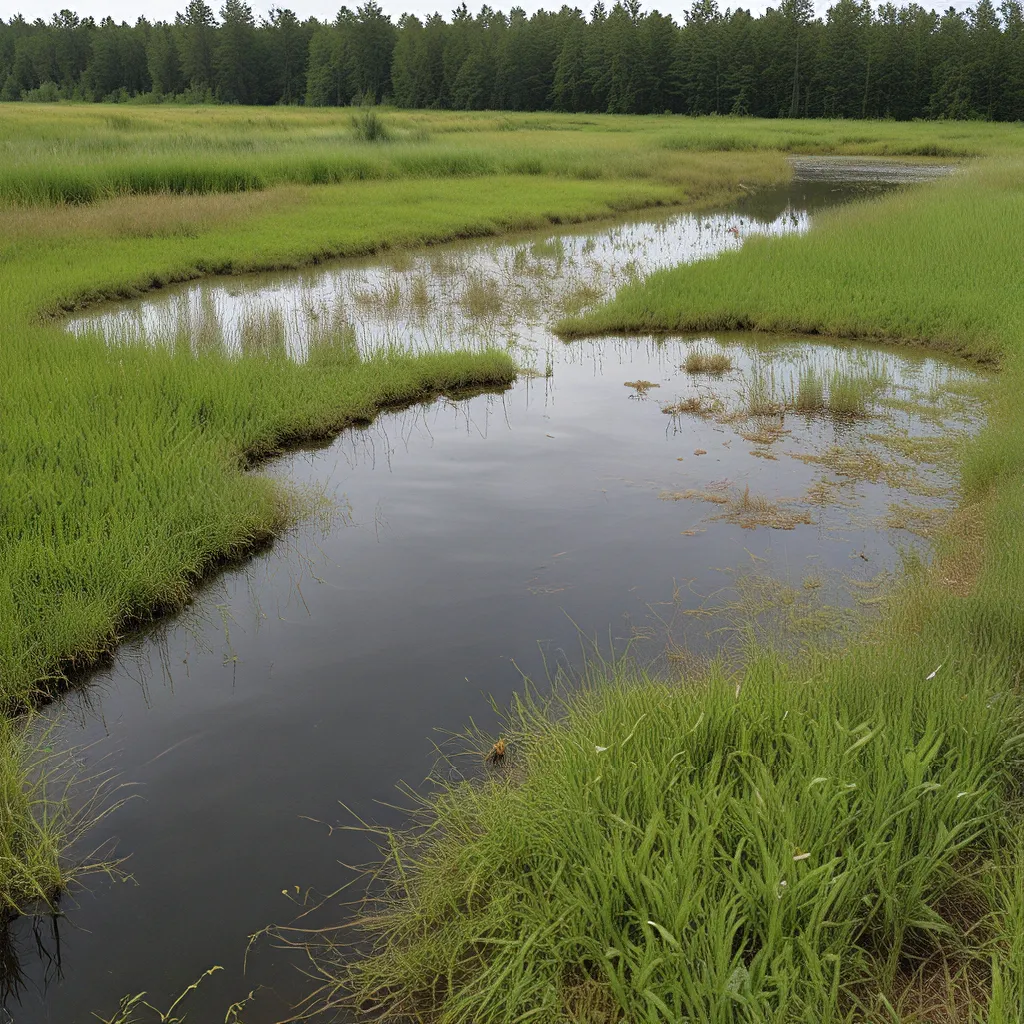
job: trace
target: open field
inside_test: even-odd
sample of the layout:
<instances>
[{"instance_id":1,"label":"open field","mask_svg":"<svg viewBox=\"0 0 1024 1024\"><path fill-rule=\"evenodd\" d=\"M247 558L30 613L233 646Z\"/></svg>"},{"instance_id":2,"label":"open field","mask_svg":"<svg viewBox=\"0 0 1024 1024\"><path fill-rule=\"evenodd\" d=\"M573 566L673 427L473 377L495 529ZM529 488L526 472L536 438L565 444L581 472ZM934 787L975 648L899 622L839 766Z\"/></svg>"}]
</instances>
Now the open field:
<instances>
[{"instance_id":1,"label":"open field","mask_svg":"<svg viewBox=\"0 0 1024 1024\"><path fill-rule=\"evenodd\" d=\"M685 685L638 676L626 666L598 666L582 688L553 703L524 700L508 713L506 765L483 783L450 784L423 805L416 829L384 837L383 896L370 902L360 938L374 943L372 956L350 961L347 934L315 937L309 949L325 981L318 1000L372 1005L394 1020L412 1011L437 1021L499 1021L530 1018L573 1021L1017 1021L1024 998L1020 789L1023 710L1019 689L1024 628L1019 599L1024 574L1024 314L1018 301L1024 177L1017 162L995 157L951 180L822 215L808 236L751 240L738 253L664 272L625 288L606 306L562 323L567 337L597 332L749 329L877 339L926 345L1000 368L988 426L962 456L960 510L940 537L934 566L909 566L876 625L851 647L789 660L754 647L742 668L720 665Z\"/></svg>"},{"instance_id":2,"label":"open field","mask_svg":"<svg viewBox=\"0 0 1024 1024\"><path fill-rule=\"evenodd\" d=\"M351 111L325 108L126 108L113 113L108 106L37 106L6 104L0 121L0 202L26 204L62 202L81 203L123 194L229 192L266 189L281 184L319 185L350 181L407 178L467 178L493 174L590 180L629 180L694 187L696 163L685 161L683 154L762 152L961 158L1020 151L1024 146L1016 126L975 122L925 123L614 116L383 111L381 117L393 139L386 144L359 144L354 137ZM757 184L762 174L746 169L748 185ZM723 174L721 162L710 167Z\"/></svg>"},{"instance_id":3,"label":"open field","mask_svg":"<svg viewBox=\"0 0 1024 1024\"><path fill-rule=\"evenodd\" d=\"M265 269L674 203L708 204L787 176L780 151L991 156L965 178L830 215L807 239L750 241L739 254L656 278L646 300L638 286L572 330L616 329L615 309L632 309L640 329L735 325L924 341L1004 367L992 424L964 463L964 509L985 508L984 561L975 536L954 530L942 542L938 571L908 576L883 636L837 660L824 654L798 666L755 655L742 675L714 674L688 691L665 685L584 690L557 725L532 704L516 709L509 722L511 779L447 792L427 808L427 845L396 843L392 862L408 872L374 929L384 944L352 974L321 950L331 993L379 994L396 1014L415 1005L436 1020L679 1020L791 1020L793 1007L817 1020L885 1019L885 1000L910 1020L913 1000L935 998L967 1008L958 1019L1009 1020L1024 991L1014 788L1019 782L1017 670L1024 629L1019 607L1024 456L1013 443L1024 423L1024 329L1018 302L1021 177L1010 161L1024 140L1013 126L781 122L387 113L396 141L373 145L352 141L347 115L320 111L39 109L1 107L0 144L9 158L0 174L0 356L5 494L0 521L0 701L12 711L65 684L70 673L100 658L137 619L181 605L204 572L270 538L303 509L303 499L245 471L257 458L370 418L381 408L446 392L508 385L517 367L504 350L354 358L342 329L301 366L269 351L231 359L215 349L110 347L97 337L68 337L53 314L200 275ZM60 883L59 843L38 841L31 799L18 799L21 764L31 756L14 736L1 765L18 852L0 865L0 895L12 902ZM679 851L684 838L704 854L696 864ZM700 960L704 975L679 970Z\"/></svg>"}]
</instances>

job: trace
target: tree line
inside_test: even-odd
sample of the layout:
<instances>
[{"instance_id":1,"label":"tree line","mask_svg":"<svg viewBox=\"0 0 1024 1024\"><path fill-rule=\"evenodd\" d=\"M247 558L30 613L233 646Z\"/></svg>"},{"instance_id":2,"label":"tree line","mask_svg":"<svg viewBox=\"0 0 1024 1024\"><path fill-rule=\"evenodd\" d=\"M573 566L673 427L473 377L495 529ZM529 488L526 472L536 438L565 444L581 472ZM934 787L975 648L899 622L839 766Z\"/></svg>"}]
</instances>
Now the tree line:
<instances>
[{"instance_id":1,"label":"tree line","mask_svg":"<svg viewBox=\"0 0 1024 1024\"><path fill-rule=\"evenodd\" d=\"M973 9L936 13L915 4L871 6L869 0L838 0L823 19L814 17L812 0L785 0L758 17L743 9L721 11L715 0L696 0L681 24L656 11L642 12L639 0L621 0L609 9L599 0L589 15L568 6L528 16L518 7L506 15L485 6L475 15L463 4L450 16L389 18L373 0L353 11L344 6L332 23L299 19L292 10L276 8L258 22L244 0L225 0L218 17L204 0L192 0L173 22L99 23L63 10L50 21L0 20L0 100L115 100L330 105L383 102L413 108L635 113L730 114L770 117L921 118L1024 120L1024 12L1021 0L980 0Z\"/></svg>"}]
</instances>

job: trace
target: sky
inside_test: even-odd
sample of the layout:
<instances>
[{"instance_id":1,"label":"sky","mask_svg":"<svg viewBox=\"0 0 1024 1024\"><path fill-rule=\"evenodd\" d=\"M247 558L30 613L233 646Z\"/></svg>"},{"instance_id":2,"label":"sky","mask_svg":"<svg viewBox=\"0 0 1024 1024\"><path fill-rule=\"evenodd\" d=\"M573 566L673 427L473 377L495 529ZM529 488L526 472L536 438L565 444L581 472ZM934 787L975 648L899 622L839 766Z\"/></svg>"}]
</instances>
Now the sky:
<instances>
[{"instance_id":1,"label":"sky","mask_svg":"<svg viewBox=\"0 0 1024 1024\"><path fill-rule=\"evenodd\" d=\"M29 20L39 17L50 20L54 12L66 6L81 17L92 16L98 21L108 15L119 21L134 23L141 15L152 21L172 21L177 11L183 10L189 0L97 0L0 0L0 18L6 20L19 13ZM333 20L343 3L351 8L357 7L363 0L280 0L276 2L248 0L258 20L273 6L290 7L301 18L313 16L326 21ZM461 0L446 0L432 3L428 0L377 0L383 9L396 20L403 13L414 13L422 18L436 11L448 17ZM563 4L588 11L594 0L521 0L517 2L492 1L490 7L508 12L513 6L523 7L529 14L540 8L559 9ZM645 0L644 9L657 9L681 22L686 12L692 5L692 0ZM778 6L778 0L718 0L721 9L743 7L758 15L769 6ZM970 5L970 0L946 0L940 3L918 0L922 6L944 11L949 5L961 10ZM822 16L835 0L816 0L817 13ZM478 10L485 0L466 0L472 11ZM221 5L220 0L206 0L217 11ZM610 7L615 0L606 0L606 5ZM896 0L901 7L906 0Z\"/></svg>"}]
</instances>

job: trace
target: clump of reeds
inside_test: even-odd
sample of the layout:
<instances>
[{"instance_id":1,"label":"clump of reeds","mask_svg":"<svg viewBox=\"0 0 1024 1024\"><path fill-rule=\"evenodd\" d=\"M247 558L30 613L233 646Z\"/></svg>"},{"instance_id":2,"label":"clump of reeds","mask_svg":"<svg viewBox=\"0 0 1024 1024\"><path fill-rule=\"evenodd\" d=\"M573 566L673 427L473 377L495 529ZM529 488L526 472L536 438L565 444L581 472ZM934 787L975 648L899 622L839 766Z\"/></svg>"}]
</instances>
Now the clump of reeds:
<instances>
[{"instance_id":1,"label":"clump of reeds","mask_svg":"<svg viewBox=\"0 0 1024 1024\"><path fill-rule=\"evenodd\" d=\"M702 414L708 409L704 397L699 396L690 396L662 406L662 412L668 415L677 416L688 414Z\"/></svg>"},{"instance_id":2,"label":"clump of reeds","mask_svg":"<svg viewBox=\"0 0 1024 1024\"><path fill-rule=\"evenodd\" d=\"M802 413L816 413L822 411L825 407L825 387L823 379L815 367L811 365L801 370L798 376L793 402L795 410Z\"/></svg>"},{"instance_id":3,"label":"clump of reeds","mask_svg":"<svg viewBox=\"0 0 1024 1024\"><path fill-rule=\"evenodd\" d=\"M705 374L715 376L723 375L732 369L732 358L722 350L709 350L702 348L695 348L688 351L683 367L688 374Z\"/></svg>"},{"instance_id":4,"label":"clump of reeds","mask_svg":"<svg viewBox=\"0 0 1024 1024\"><path fill-rule=\"evenodd\" d=\"M505 297L499 283L488 277L475 273L470 275L463 292L462 303L469 316L476 318L483 318L496 316L503 308Z\"/></svg>"},{"instance_id":5,"label":"clump of reeds","mask_svg":"<svg viewBox=\"0 0 1024 1024\"><path fill-rule=\"evenodd\" d=\"M375 143L391 141L392 133L381 116L376 111L373 107L367 106L352 115L352 129L356 138L364 142Z\"/></svg>"},{"instance_id":6,"label":"clump of reeds","mask_svg":"<svg viewBox=\"0 0 1024 1024\"><path fill-rule=\"evenodd\" d=\"M830 376L828 385L827 406L829 413L837 417L858 418L868 415L874 388L870 379L850 371L836 369Z\"/></svg>"}]
</instances>

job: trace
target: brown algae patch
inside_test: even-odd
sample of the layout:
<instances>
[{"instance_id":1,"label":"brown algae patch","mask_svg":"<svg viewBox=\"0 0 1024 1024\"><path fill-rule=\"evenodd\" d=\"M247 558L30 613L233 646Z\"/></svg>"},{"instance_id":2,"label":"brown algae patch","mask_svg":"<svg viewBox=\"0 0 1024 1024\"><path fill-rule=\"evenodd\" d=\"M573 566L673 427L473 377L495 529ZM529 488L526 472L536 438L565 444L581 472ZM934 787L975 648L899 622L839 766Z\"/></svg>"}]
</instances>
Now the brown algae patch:
<instances>
[{"instance_id":1,"label":"brown algae patch","mask_svg":"<svg viewBox=\"0 0 1024 1024\"><path fill-rule=\"evenodd\" d=\"M646 380L639 379L634 381L628 381L624 382L624 386L634 389L638 396L642 397L646 395L649 390L653 388L660 388L659 384Z\"/></svg>"}]
</instances>

